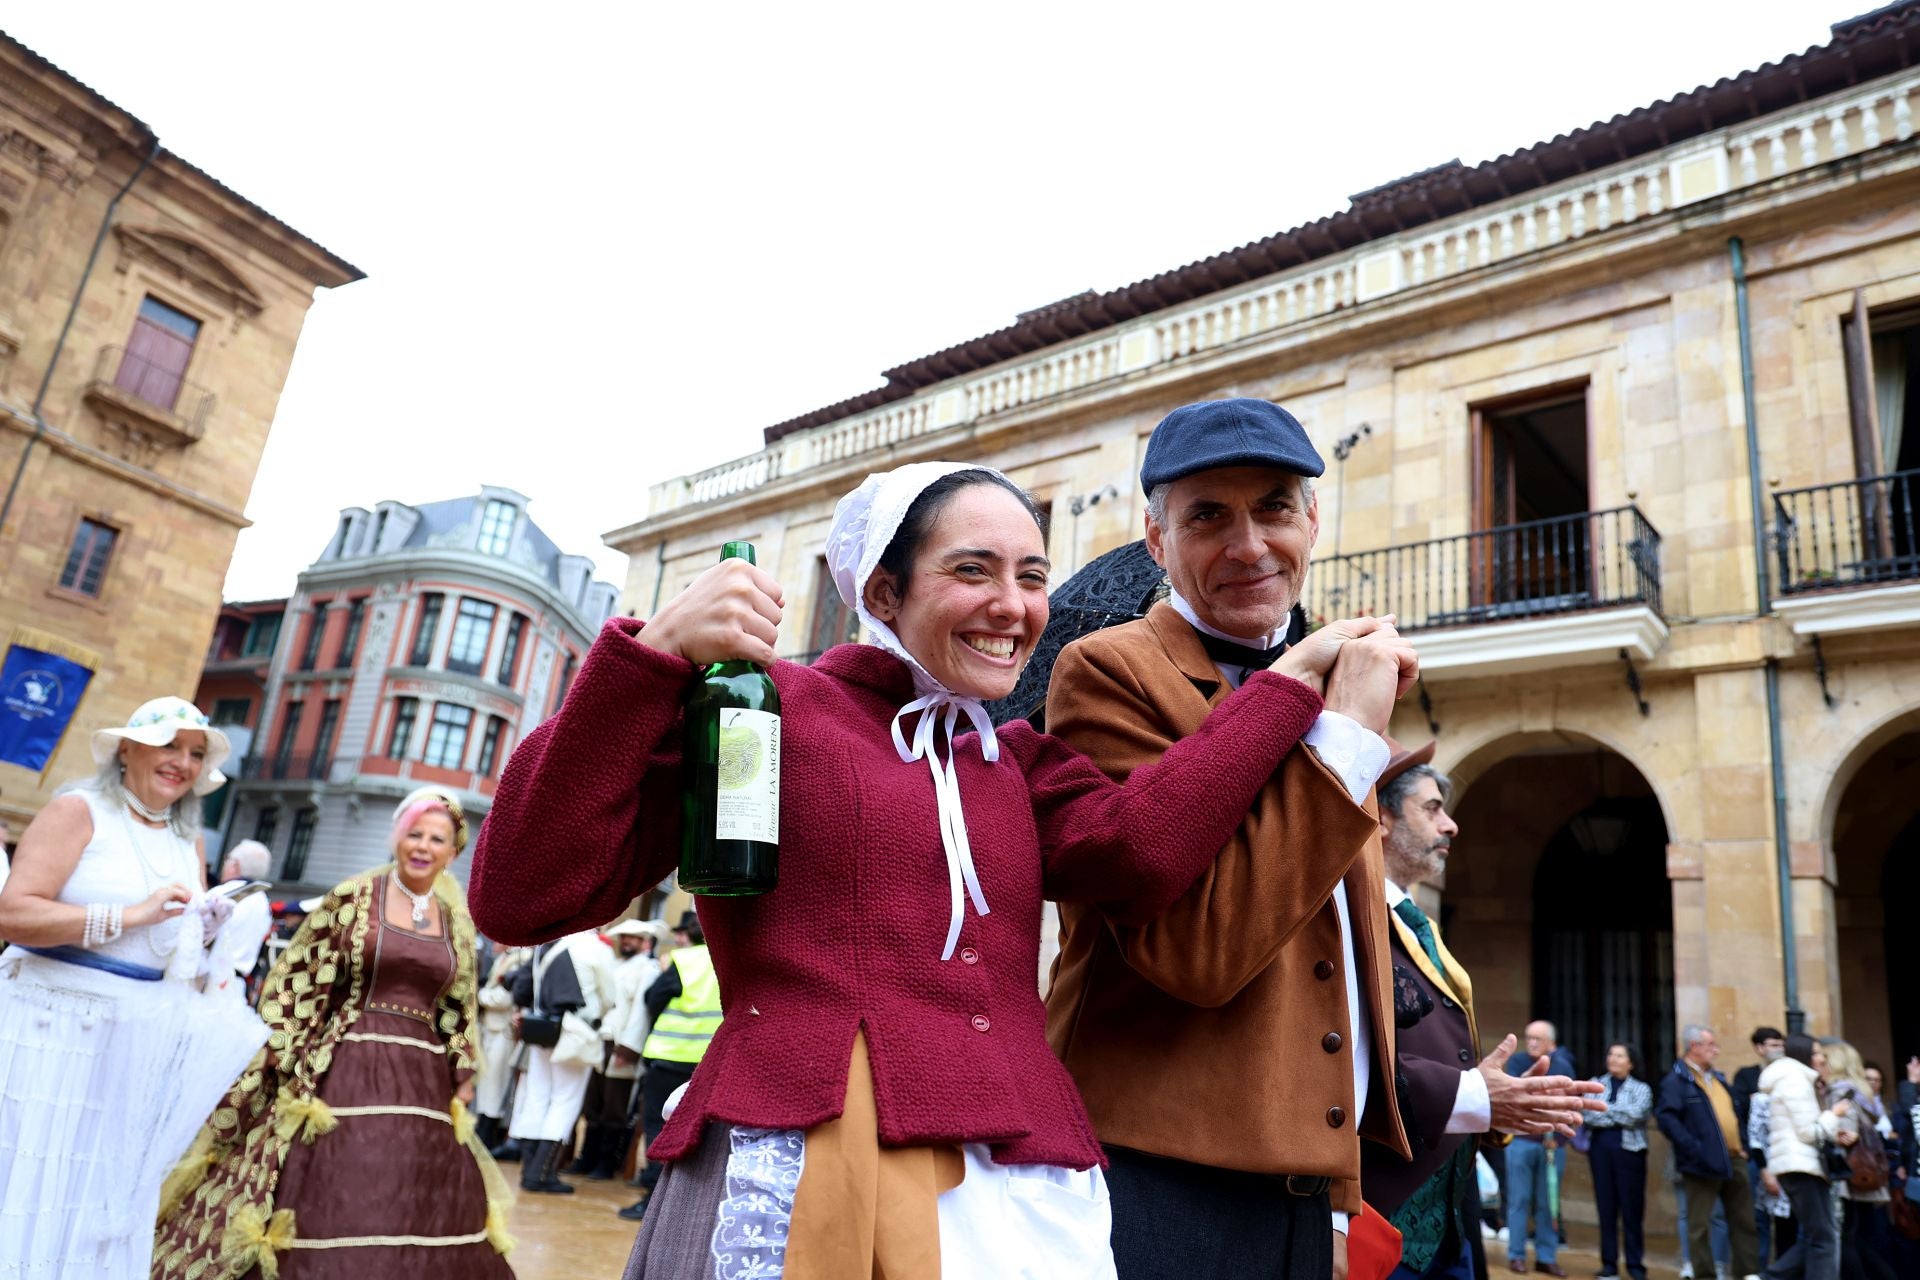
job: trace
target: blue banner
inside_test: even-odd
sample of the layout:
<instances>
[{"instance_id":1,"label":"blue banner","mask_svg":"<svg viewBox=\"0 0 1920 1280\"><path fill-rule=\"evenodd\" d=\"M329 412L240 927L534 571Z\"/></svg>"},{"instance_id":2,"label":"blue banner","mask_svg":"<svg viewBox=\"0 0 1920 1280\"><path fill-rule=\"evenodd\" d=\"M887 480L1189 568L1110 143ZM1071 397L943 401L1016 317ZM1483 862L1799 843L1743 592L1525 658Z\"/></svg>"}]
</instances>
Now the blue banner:
<instances>
[{"instance_id":1,"label":"blue banner","mask_svg":"<svg viewBox=\"0 0 1920 1280\"><path fill-rule=\"evenodd\" d=\"M68 659L16 644L10 646L0 670L0 760L35 771L43 771L76 711L93 673L85 667Z\"/></svg>"}]
</instances>

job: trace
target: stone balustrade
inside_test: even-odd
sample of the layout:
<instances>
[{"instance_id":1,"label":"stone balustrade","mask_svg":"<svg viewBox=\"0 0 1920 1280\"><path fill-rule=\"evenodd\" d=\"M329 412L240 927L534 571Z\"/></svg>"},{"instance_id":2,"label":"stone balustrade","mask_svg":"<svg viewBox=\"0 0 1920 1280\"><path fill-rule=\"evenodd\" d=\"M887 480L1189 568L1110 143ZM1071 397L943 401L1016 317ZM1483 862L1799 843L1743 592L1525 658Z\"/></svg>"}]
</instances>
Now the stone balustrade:
<instances>
[{"instance_id":1,"label":"stone balustrade","mask_svg":"<svg viewBox=\"0 0 1920 1280\"><path fill-rule=\"evenodd\" d=\"M907 399L798 433L752 455L650 487L648 517L736 495L792 474L901 445L908 441L1318 320L1326 315L1666 213L1673 209L1912 137L1920 74L1908 72L1781 113L1682 142L1662 151L1311 262L1187 306L1174 308L968 376L923 389Z\"/></svg>"}]
</instances>

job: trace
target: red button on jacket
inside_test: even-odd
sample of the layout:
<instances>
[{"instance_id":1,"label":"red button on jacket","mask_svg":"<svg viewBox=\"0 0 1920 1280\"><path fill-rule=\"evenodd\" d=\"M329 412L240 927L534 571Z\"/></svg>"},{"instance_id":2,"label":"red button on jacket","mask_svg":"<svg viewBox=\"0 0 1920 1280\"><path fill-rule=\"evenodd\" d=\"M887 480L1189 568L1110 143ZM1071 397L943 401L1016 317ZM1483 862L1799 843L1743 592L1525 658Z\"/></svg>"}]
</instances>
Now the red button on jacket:
<instances>
[{"instance_id":1,"label":"red button on jacket","mask_svg":"<svg viewBox=\"0 0 1920 1280\"><path fill-rule=\"evenodd\" d=\"M882 1141L888 1145L992 1143L996 1160L1086 1168L1104 1159L1069 1076L1048 1048L1036 980L1042 899L1100 902L1121 920L1145 923L1198 878L1246 813L1257 791L1321 711L1321 700L1302 683L1261 672L1216 710L1206 726L1120 786L1065 745L1017 722L1000 731L1001 760L987 764L971 734L954 747L972 852L991 914L967 918L980 963L940 960L949 921L949 891L932 778L924 761L900 761L888 731L895 711L915 694L906 665L876 647L846 644L807 667L781 661L772 671L783 702L779 888L758 898L702 898L698 906L727 1012L682 1102L650 1153L669 1161L694 1148L709 1117L755 1126L807 1129L841 1113L855 1034L865 1027ZM680 840L679 711L694 675L691 664L638 643L639 622L615 618L603 629L559 711L513 752L476 845L469 904L479 928L501 943L527 944L605 923L675 868ZM990 1040L973 1032L975 1018L994 1029Z\"/></svg>"}]
</instances>

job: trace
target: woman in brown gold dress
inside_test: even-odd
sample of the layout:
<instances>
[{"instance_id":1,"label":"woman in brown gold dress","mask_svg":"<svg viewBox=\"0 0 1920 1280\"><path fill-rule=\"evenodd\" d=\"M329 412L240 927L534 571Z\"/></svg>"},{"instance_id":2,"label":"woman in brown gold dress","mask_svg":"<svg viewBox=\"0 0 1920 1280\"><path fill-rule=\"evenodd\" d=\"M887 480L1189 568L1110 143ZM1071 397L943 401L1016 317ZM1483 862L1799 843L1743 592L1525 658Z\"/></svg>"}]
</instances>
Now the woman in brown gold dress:
<instances>
[{"instance_id":1,"label":"woman in brown gold dress","mask_svg":"<svg viewBox=\"0 0 1920 1280\"><path fill-rule=\"evenodd\" d=\"M472 1133L473 1075L481 1060L476 1041L475 931L457 884L444 870L466 844L467 828L458 800L429 788L408 795L394 815L395 862L345 881L312 913L265 983L260 1009L270 1040L211 1119L165 1191L154 1253L154 1279L354 1280L429 1273L452 1280L490 1280L513 1275L505 1259L508 1186Z\"/></svg>"}]
</instances>

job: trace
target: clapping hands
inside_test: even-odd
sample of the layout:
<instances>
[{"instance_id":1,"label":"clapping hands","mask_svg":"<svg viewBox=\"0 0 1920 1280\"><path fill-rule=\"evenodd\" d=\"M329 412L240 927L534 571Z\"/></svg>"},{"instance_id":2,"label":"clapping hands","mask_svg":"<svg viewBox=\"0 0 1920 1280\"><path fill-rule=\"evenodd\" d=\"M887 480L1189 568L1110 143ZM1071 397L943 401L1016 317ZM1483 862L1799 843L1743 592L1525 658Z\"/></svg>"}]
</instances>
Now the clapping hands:
<instances>
[{"instance_id":1,"label":"clapping hands","mask_svg":"<svg viewBox=\"0 0 1920 1280\"><path fill-rule=\"evenodd\" d=\"M1376 733L1385 733L1394 702L1416 683L1419 672L1418 653L1398 632L1394 615L1341 620L1319 628L1276 660L1270 670L1301 681L1323 694L1327 709L1347 716Z\"/></svg>"}]
</instances>

